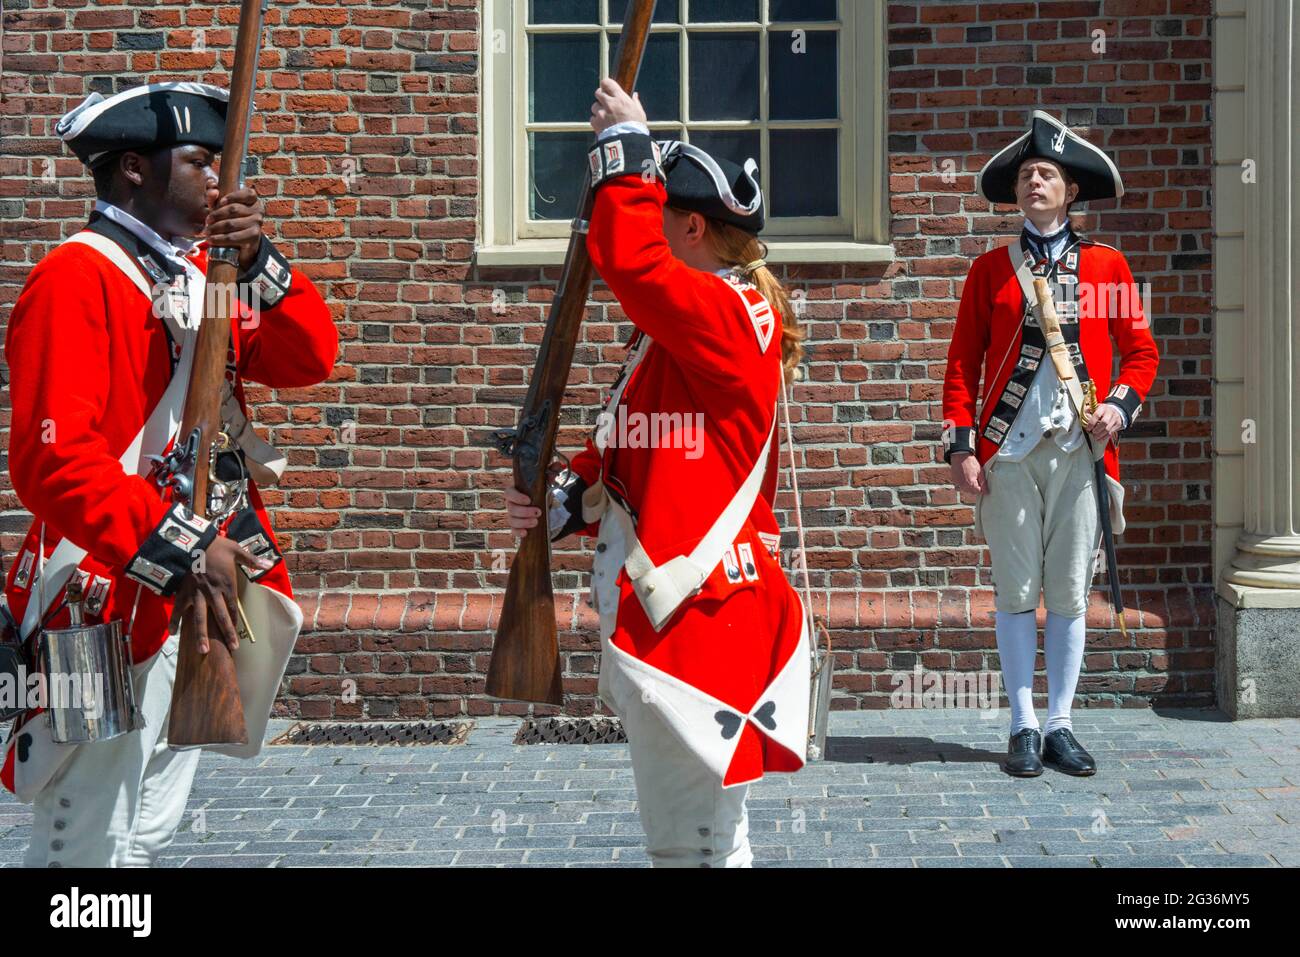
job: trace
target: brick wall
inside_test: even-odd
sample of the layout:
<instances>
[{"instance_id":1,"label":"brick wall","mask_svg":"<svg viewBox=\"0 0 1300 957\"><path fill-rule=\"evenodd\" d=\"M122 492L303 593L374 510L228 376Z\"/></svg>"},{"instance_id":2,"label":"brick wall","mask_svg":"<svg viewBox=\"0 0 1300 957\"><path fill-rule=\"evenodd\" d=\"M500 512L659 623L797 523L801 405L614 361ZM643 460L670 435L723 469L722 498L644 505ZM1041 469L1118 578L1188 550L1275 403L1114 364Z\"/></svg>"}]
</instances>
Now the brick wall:
<instances>
[{"instance_id":1,"label":"brick wall","mask_svg":"<svg viewBox=\"0 0 1300 957\"><path fill-rule=\"evenodd\" d=\"M1086 127L1117 159L1129 191L1120 204L1095 204L1082 221L1093 237L1123 249L1138 280L1152 283L1154 328L1163 356L1158 385L1122 449L1130 525L1120 547L1128 604L1140 610L1123 642L1096 590L1080 696L1090 705L1206 704L1213 699L1210 546L1210 0L1087 0L1037 3L895 2L888 2L889 187L896 260L890 267L789 266L784 278L805 293L811 360L796 394L813 583L837 644L837 708L886 708L896 671L997 669L987 560L938 455L940 382L963 277L970 259L1013 234L1019 217L992 211L974 193L974 173L1042 107ZM333 303L343 344L331 381L311 389L253 390L258 421L289 454L291 468L280 489L266 492L308 621L280 708L306 716L418 716L524 710L479 697L513 538L499 528L506 460L486 447L490 430L513 424L558 269L481 269L473 261L479 185L478 0L340 3L291 1L272 4L252 148L273 236ZM223 79L232 53L234 7L174 2L5 0L0 217L0 320L5 317L31 264L85 220L92 187L52 134L53 121L91 90L110 92L146 79ZM574 451L593 422L600 388L612 380L629 324L599 285L575 362L561 445ZM579 591L591 556L580 543L557 550L555 565L572 712L595 707L596 624ZM6 483L0 532L8 559L27 520ZM1094 52L1094 30L1105 31L1105 53Z\"/></svg>"}]
</instances>

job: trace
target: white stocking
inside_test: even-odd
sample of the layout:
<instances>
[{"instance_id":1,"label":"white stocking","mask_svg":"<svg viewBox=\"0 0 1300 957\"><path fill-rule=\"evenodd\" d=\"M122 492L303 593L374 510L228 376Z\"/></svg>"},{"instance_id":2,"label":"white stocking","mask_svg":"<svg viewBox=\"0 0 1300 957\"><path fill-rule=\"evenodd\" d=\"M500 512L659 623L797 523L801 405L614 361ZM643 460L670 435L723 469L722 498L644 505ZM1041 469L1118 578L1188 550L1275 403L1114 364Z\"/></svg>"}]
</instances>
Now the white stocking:
<instances>
[{"instance_id":1,"label":"white stocking","mask_svg":"<svg viewBox=\"0 0 1300 957\"><path fill-rule=\"evenodd\" d=\"M1072 729L1070 713L1073 699L1080 673L1085 641L1085 615L1069 618L1048 611L1044 636L1044 646L1047 675L1049 710L1044 732L1049 732L1058 728Z\"/></svg>"},{"instance_id":2,"label":"white stocking","mask_svg":"<svg viewBox=\"0 0 1300 957\"><path fill-rule=\"evenodd\" d=\"M1025 728L1037 728L1038 724L1033 708L1032 689L1037 650L1037 635L1034 610L1021 613L1008 613L997 611L996 616L996 638L1004 686L1012 713L1011 736Z\"/></svg>"}]
</instances>

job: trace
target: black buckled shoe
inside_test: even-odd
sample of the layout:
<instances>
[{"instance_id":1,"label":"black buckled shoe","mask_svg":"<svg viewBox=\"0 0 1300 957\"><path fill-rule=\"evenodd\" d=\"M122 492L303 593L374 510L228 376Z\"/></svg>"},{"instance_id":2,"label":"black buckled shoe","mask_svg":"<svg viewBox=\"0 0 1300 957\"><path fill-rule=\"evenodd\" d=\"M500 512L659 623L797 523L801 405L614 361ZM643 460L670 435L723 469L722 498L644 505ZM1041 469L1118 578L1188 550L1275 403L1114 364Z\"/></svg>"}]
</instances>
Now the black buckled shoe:
<instances>
[{"instance_id":1,"label":"black buckled shoe","mask_svg":"<svg viewBox=\"0 0 1300 957\"><path fill-rule=\"evenodd\" d=\"M1042 759L1056 769L1075 776L1089 776L1096 772L1096 763L1093 758L1074 737L1068 728L1058 728L1045 735L1042 751Z\"/></svg>"},{"instance_id":2,"label":"black buckled shoe","mask_svg":"<svg viewBox=\"0 0 1300 957\"><path fill-rule=\"evenodd\" d=\"M1004 771L1013 776L1022 777L1029 777L1041 775L1043 771L1043 766L1040 756L1042 737L1040 730L1036 728L1025 728L1009 738L1008 756L1003 765Z\"/></svg>"}]
</instances>

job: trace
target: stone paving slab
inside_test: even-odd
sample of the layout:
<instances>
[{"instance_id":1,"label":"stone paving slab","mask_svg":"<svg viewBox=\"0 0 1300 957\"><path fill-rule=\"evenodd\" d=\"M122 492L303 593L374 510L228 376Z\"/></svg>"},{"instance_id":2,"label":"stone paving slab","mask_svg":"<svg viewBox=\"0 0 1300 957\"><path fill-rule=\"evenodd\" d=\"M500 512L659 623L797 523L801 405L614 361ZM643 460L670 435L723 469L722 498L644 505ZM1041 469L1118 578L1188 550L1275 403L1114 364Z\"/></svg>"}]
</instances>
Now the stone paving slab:
<instances>
[{"instance_id":1,"label":"stone paving slab","mask_svg":"<svg viewBox=\"0 0 1300 957\"><path fill-rule=\"evenodd\" d=\"M1217 710L1076 711L1073 730L1100 764L1095 777L1074 779L1048 768L1039 779L1012 779L999 769L1006 745L1005 713L994 723L977 711L935 710L833 713L827 759L793 775L774 775L751 787L749 803L755 866L838 867L1300 867L1300 718L1230 722ZM250 762L204 753L182 830L159 863L165 867L564 866L648 866L627 750L623 745L513 745L519 718L478 719L465 744L413 746L270 746ZM0 866L17 866L30 832L31 812L0 792ZM271 737L290 723L272 722Z\"/></svg>"}]
</instances>

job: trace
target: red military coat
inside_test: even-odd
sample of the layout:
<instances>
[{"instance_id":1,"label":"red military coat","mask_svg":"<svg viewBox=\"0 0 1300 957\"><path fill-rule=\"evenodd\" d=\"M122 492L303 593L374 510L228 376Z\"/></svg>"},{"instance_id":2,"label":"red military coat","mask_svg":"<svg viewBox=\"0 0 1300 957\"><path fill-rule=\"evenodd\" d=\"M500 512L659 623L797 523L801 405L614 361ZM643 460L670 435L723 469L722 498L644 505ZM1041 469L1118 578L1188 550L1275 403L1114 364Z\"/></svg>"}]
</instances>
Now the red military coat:
<instances>
[{"instance_id":1,"label":"red military coat","mask_svg":"<svg viewBox=\"0 0 1300 957\"><path fill-rule=\"evenodd\" d=\"M997 452L1040 363L1051 361L1035 318L1027 313L1027 305L1007 250L1000 247L978 257L971 266L962 293L956 325L950 345L943 391L945 461L957 452L973 452L981 464ZM1155 378L1159 355L1124 255L1112 247L1072 236L1055 264L1039 259L1033 273L1048 277L1066 341L1080 382L1094 381L1099 399L1122 407L1131 425ZM1111 443L1105 453L1106 473L1119 482L1118 446ZM1112 382L1113 340L1119 355L1119 373ZM984 370L980 412L976 418L976 399ZM1030 245L1022 235L1019 254L1029 253Z\"/></svg>"},{"instance_id":2,"label":"red military coat","mask_svg":"<svg viewBox=\"0 0 1300 957\"><path fill-rule=\"evenodd\" d=\"M149 479L125 472L119 460L164 394L178 349L150 300L135 283L97 250L67 242L49 253L32 271L12 311L4 347L11 374L8 466L14 490L35 519L6 576L5 597L18 622L36 593L34 560L42 521L46 557L65 536L88 553L78 568L106 584L86 622L121 619L125 628L138 595L130 652L137 665L153 655L166 642L176 580L165 597L126 574L134 558L154 543L171 510L170 496ZM287 291L273 307L263 307L257 324L232 322L233 391L245 412L243 377L274 387L299 387L322 381L331 373L337 349L337 335L329 309L307 276L292 269ZM146 247L124 229L100 220L99 225L136 261ZM289 577L281 560L257 582L290 596ZM275 541L258 491L250 481L249 498L267 539ZM13 791L13 747L9 747L0 780ZM201 244L188 258L202 271L206 269L206 252ZM52 628L67 624L66 610L48 619Z\"/></svg>"},{"instance_id":3,"label":"red military coat","mask_svg":"<svg viewBox=\"0 0 1300 957\"><path fill-rule=\"evenodd\" d=\"M666 412L699 419L703 433L694 444L612 442L602 457L593 442L570 465L588 485L602 479L636 515L636 536L655 565L691 551L715 521L754 466L772 429L781 373L781 318L750 286L689 267L672 255L661 226L666 192L660 180L629 176L610 180L598 189L587 244L596 268L640 334L653 340L627 381L613 423ZM725 786L758 779L766 771L794 771L804 765L807 722L808 652L801 639L802 608L779 563L779 530L772 511L778 472L779 436L773 436L760 492L738 537L696 595L683 602L658 632L654 629L624 570L618 573L618 606L612 646L642 663L667 686L680 682L723 704L688 730L686 744L699 752L722 753ZM799 744L784 747L776 737ZM594 523L580 531L595 534Z\"/></svg>"}]
</instances>

